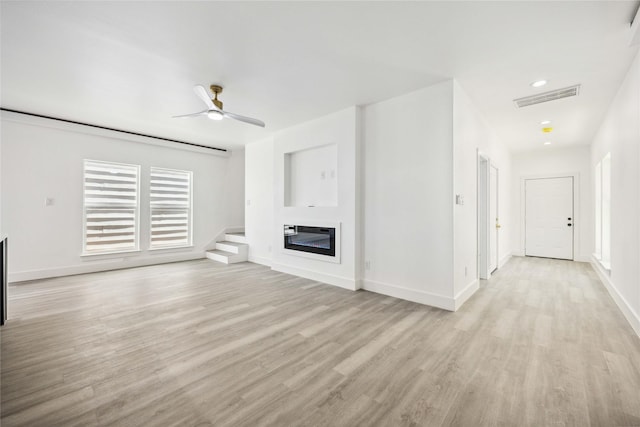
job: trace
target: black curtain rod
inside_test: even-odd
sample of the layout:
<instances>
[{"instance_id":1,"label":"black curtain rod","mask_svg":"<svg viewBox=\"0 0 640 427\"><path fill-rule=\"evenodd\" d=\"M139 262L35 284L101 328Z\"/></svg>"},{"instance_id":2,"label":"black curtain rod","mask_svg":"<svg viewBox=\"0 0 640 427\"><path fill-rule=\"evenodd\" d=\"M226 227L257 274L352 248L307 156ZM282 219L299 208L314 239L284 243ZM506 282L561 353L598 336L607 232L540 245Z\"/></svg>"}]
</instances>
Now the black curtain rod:
<instances>
[{"instance_id":1,"label":"black curtain rod","mask_svg":"<svg viewBox=\"0 0 640 427\"><path fill-rule=\"evenodd\" d=\"M93 124L86 123L43 115L0 107L0 110L9 112L47 119L95 128L117 132L138 136L161 140L181 144L225 152L229 150L187 142L139 133L112 128Z\"/></svg>"}]
</instances>

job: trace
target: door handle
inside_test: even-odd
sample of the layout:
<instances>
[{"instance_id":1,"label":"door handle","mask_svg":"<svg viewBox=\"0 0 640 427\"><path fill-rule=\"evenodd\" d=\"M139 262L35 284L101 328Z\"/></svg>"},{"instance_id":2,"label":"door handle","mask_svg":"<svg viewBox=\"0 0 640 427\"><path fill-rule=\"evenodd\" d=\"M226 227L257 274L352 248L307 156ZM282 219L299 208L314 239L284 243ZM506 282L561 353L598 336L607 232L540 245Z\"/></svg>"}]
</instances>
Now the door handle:
<instances>
[{"instance_id":1,"label":"door handle","mask_svg":"<svg viewBox=\"0 0 640 427\"><path fill-rule=\"evenodd\" d=\"M568 224L566 225L570 227L573 225L570 223Z\"/></svg>"},{"instance_id":2,"label":"door handle","mask_svg":"<svg viewBox=\"0 0 640 427\"><path fill-rule=\"evenodd\" d=\"M501 226L500 224L496 224L496 228L498 229L502 227Z\"/></svg>"}]
</instances>

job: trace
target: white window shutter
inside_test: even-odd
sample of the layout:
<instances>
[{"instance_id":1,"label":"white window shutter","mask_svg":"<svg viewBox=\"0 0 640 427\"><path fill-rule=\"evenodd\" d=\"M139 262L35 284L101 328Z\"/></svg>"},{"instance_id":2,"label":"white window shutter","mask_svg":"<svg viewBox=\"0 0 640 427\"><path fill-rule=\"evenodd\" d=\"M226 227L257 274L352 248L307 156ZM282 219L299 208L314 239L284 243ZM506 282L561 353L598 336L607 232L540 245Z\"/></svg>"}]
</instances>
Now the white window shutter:
<instances>
[{"instance_id":1,"label":"white window shutter","mask_svg":"<svg viewBox=\"0 0 640 427\"><path fill-rule=\"evenodd\" d=\"M138 249L137 239L138 193L139 166L104 162L89 160L84 160L84 213L85 217L84 254L93 254L134 250Z\"/></svg>"},{"instance_id":2,"label":"white window shutter","mask_svg":"<svg viewBox=\"0 0 640 427\"><path fill-rule=\"evenodd\" d=\"M151 236L151 248L175 247L191 245L191 190L192 172L166 169L152 167L150 175Z\"/></svg>"}]
</instances>

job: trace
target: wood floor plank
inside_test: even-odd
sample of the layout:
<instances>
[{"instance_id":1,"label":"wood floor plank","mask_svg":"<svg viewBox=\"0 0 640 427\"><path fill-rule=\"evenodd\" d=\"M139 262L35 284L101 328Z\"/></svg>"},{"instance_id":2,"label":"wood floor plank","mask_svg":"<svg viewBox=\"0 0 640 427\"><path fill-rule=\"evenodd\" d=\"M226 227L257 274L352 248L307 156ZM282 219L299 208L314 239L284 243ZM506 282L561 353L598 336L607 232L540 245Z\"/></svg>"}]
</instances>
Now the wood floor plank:
<instances>
[{"instance_id":1,"label":"wood floor plank","mask_svg":"<svg viewBox=\"0 0 640 427\"><path fill-rule=\"evenodd\" d=\"M242 263L226 266L201 260L11 284L9 288L9 322L0 329L0 419L2 426L357 426L535 426L558 425L595 426L640 425L640 342L588 264L536 258L514 258L487 281L482 281L479 291L457 312L453 313L363 291L354 292L278 272L256 264Z\"/></svg>"}]
</instances>

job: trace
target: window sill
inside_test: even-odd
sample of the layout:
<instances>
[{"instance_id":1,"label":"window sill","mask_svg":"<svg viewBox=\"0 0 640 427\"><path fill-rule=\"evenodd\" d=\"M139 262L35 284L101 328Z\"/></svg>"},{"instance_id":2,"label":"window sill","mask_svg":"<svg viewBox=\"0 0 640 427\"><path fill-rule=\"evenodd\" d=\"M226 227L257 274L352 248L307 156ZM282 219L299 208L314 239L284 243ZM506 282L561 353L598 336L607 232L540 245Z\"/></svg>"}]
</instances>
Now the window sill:
<instances>
[{"instance_id":1,"label":"window sill","mask_svg":"<svg viewBox=\"0 0 640 427\"><path fill-rule=\"evenodd\" d=\"M84 257L92 257L108 255L115 255L133 253L138 253L142 252L138 249L133 249L135 250L115 251L104 252L88 253L83 253L79 256Z\"/></svg>"},{"instance_id":2,"label":"window sill","mask_svg":"<svg viewBox=\"0 0 640 427\"><path fill-rule=\"evenodd\" d=\"M195 247L192 245L183 245L181 246L159 247L151 248L148 249L149 252L164 251L168 250L187 249L191 249Z\"/></svg>"}]
</instances>

